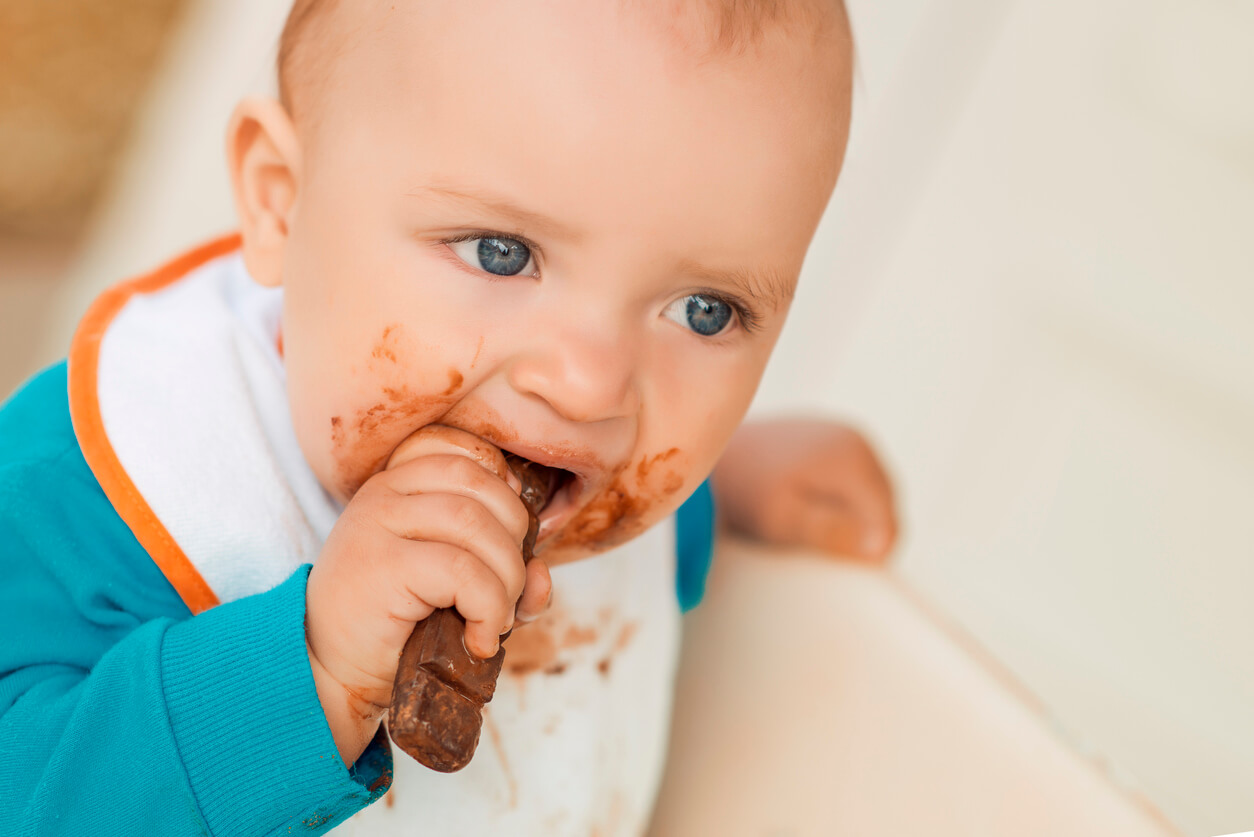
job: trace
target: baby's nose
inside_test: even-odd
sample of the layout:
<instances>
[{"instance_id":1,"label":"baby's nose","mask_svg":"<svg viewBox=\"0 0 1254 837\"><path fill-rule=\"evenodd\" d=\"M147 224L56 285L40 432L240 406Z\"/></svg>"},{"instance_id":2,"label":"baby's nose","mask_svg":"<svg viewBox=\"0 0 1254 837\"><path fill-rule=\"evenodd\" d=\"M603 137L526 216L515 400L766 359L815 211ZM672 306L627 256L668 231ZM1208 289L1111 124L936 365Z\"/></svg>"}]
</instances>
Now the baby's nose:
<instances>
[{"instance_id":1,"label":"baby's nose","mask_svg":"<svg viewBox=\"0 0 1254 837\"><path fill-rule=\"evenodd\" d=\"M533 342L527 351L519 355L510 368L509 381L516 391L537 396L545 401L565 419L578 422L594 422L634 415L639 405L637 351L632 341L616 330L566 327L553 330L546 336Z\"/></svg>"}]
</instances>

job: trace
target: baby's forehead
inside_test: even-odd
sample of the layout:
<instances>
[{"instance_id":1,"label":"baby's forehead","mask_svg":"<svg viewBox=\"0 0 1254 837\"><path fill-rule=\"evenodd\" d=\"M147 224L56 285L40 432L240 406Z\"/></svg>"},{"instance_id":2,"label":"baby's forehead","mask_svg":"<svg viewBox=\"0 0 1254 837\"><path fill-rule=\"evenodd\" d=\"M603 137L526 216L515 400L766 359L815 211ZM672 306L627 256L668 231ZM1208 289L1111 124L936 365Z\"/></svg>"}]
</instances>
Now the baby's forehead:
<instances>
[{"instance_id":1,"label":"baby's forehead","mask_svg":"<svg viewBox=\"0 0 1254 837\"><path fill-rule=\"evenodd\" d=\"M671 51L700 64L746 58L768 40L807 41L812 47L826 40L832 42L847 61L852 61L852 45L842 0L564 0L572 4L572 13L563 17L573 29L592 24L597 16L581 13L596 7L653 36ZM295 0L281 38L278 56L279 89L285 105L292 109L294 100L327 80L336 58L345 54L351 41L375 26L387 28L389 15L434 13L450 3L470 13L467 25L506 26L510 16L526 9L527 3L506 3L502 0L410 0L397 3L380 0Z\"/></svg>"},{"instance_id":2,"label":"baby's forehead","mask_svg":"<svg viewBox=\"0 0 1254 837\"><path fill-rule=\"evenodd\" d=\"M744 296L786 301L811 236L839 174L849 123L849 52L843 12L821 47L813 31L790 31L804 22L802 16L753 18L756 29L710 17L698 47L692 47L693 14L672 0L396 0L299 0L288 33L310 47L284 53L300 76L289 105L302 144L311 195L363 195L361 206L387 207L408 226L515 233L539 251L622 255L620 273L645 277L714 275L706 286L745 288ZM450 202L421 190L452 177L457 188L497 199ZM732 0L682 0L718 10ZM730 270L749 269L749 279L728 278ZM526 15L503 21L501 13L521 9ZM709 59L712 49L731 50L724 59ZM503 212L503 203L527 212ZM559 233L557 223L579 234Z\"/></svg>"}]
</instances>

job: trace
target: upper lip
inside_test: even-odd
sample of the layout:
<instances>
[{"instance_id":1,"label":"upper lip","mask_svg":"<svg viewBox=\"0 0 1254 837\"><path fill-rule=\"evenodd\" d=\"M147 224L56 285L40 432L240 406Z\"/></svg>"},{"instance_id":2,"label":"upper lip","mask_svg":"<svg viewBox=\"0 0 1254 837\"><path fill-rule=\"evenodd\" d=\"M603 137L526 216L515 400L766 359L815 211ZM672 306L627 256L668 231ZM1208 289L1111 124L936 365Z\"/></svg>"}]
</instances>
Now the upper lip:
<instances>
[{"instance_id":1,"label":"upper lip","mask_svg":"<svg viewBox=\"0 0 1254 837\"><path fill-rule=\"evenodd\" d=\"M568 448L558 449L536 444L528 444L520 440L503 441L490 431L478 432L472 431L504 452L515 454L542 466L565 470L586 481L594 478L596 474L604 469L599 457L592 450Z\"/></svg>"}]
</instances>

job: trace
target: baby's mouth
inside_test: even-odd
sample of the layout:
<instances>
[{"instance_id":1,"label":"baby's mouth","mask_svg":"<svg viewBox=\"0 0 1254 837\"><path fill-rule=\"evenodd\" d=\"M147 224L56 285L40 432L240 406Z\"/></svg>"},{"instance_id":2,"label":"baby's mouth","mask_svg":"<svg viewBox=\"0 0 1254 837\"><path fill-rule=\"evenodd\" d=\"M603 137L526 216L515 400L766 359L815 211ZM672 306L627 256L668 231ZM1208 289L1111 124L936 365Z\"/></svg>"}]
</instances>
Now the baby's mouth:
<instances>
[{"instance_id":1,"label":"baby's mouth","mask_svg":"<svg viewBox=\"0 0 1254 837\"><path fill-rule=\"evenodd\" d=\"M555 529L554 524L573 506L574 490L580 480L574 473L559 467L543 465L502 448L508 466L522 482L520 498L539 522L539 539Z\"/></svg>"},{"instance_id":2,"label":"baby's mouth","mask_svg":"<svg viewBox=\"0 0 1254 837\"><path fill-rule=\"evenodd\" d=\"M558 488L563 476L570 473L562 469L545 466L504 450L506 464L522 482L520 497L532 513L538 516L549 502Z\"/></svg>"}]
</instances>

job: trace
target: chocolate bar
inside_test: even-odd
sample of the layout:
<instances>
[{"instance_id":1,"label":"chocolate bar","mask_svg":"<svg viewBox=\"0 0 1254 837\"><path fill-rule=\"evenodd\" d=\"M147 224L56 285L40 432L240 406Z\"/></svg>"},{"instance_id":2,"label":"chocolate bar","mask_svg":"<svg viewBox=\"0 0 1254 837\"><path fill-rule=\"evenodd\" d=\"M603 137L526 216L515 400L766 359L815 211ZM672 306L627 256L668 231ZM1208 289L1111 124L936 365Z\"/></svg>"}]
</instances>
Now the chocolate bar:
<instances>
[{"instance_id":1,"label":"chocolate bar","mask_svg":"<svg viewBox=\"0 0 1254 837\"><path fill-rule=\"evenodd\" d=\"M501 646L492 658L481 659L468 652L464 644L465 622L455 609L445 607L416 625L401 654L388 720L388 731L397 746L428 768L441 772L455 772L466 766L476 750L482 726L482 707L492 699L504 659L506 634L501 637ZM538 516L557 483L551 470L509 453L505 461L522 483L520 496L528 511L529 525L522 547L523 562L531 561L538 529Z\"/></svg>"}]
</instances>

